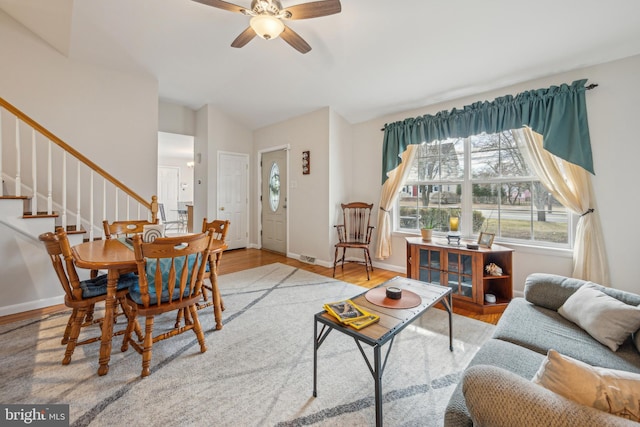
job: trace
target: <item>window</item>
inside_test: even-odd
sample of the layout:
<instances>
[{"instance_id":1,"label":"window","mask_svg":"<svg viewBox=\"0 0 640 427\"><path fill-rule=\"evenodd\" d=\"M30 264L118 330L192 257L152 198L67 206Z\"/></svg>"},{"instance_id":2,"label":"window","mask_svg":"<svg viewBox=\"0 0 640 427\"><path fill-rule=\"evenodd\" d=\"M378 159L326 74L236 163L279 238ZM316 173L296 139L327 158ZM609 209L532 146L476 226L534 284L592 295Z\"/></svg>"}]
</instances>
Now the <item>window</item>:
<instances>
[{"instance_id":1,"label":"window","mask_svg":"<svg viewBox=\"0 0 640 427\"><path fill-rule=\"evenodd\" d=\"M279 169L278 165L275 161L271 166L269 181L269 197L270 207L272 212L276 212L279 206L280 196L280 184Z\"/></svg>"},{"instance_id":2,"label":"window","mask_svg":"<svg viewBox=\"0 0 640 427\"><path fill-rule=\"evenodd\" d=\"M495 234L497 239L505 241L534 243L538 245L570 247L570 215L539 181L527 164L525 150L520 150L517 141L517 131L505 131L494 134L482 134L465 138L443 140L421 145L416 154L408 176L398 198L394 218L396 231L417 232L419 228L432 226L436 232L446 233L449 229L449 217L455 216L461 217L460 230L463 236L474 237L481 231Z\"/></svg>"}]
</instances>

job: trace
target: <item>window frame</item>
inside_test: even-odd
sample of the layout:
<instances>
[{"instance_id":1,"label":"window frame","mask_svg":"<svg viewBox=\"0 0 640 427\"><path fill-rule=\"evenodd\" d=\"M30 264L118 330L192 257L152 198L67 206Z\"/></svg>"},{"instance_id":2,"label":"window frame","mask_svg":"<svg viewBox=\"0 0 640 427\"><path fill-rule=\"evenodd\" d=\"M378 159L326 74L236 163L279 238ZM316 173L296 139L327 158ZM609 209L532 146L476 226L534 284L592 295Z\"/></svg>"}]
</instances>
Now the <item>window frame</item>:
<instances>
[{"instance_id":1,"label":"window frame","mask_svg":"<svg viewBox=\"0 0 640 427\"><path fill-rule=\"evenodd\" d=\"M540 182L539 178L534 174L527 176L504 176L489 178L472 178L471 154L471 137L459 138L463 141L464 151L463 155L464 161L464 167L462 179L441 179L429 181L407 181L401 186L424 185L442 186L451 185L462 185L460 203L456 206L463 212L460 225L463 239L477 239L479 233L473 232L473 184L495 184L500 185L505 183L520 182ZM573 250L578 216L567 209L567 243L558 243L531 239L527 240L514 238L504 237L497 233L494 242L527 247L548 249ZM419 229L400 228L400 198L397 197L392 213L393 234L410 235L420 235ZM446 237L446 232L434 230L434 237ZM499 212L502 212L506 206L501 199ZM413 161L417 160L417 154Z\"/></svg>"}]
</instances>

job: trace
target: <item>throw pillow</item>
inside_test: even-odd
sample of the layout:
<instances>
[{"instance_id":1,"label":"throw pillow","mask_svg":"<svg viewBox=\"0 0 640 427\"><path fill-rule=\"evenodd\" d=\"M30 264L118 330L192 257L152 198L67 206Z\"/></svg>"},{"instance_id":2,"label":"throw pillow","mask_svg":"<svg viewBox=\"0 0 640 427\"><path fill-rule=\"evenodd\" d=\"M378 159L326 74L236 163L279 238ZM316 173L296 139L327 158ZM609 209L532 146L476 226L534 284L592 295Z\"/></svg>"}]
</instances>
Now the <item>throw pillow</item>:
<instances>
[{"instance_id":1,"label":"throw pillow","mask_svg":"<svg viewBox=\"0 0 640 427\"><path fill-rule=\"evenodd\" d=\"M143 242L148 243L153 242L156 238L160 237L164 237L165 231L165 224L153 224L151 225L143 225L143 237L142 235Z\"/></svg>"},{"instance_id":2,"label":"throw pillow","mask_svg":"<svg viewBox=\"0 0 640 427\"><path fill-rule=\"evenodd\" d=\"M559 314L578 325L598 341L614 351L634 332L640 328L640 307L629 305L610 296L598 289L597 285L588 282L583 285L572 295L566 301L558 310Z\"/></svg>"},{"instance_id":3,"label":"throw pillow","mask_svg":"<svg viewBox=\"0 0 640 427\"><path fill-rule=\"evenodd\" d=\"M551 348L532 381L566 398L586 406L592 407L634 421L640 421L640 374L623 371L591 366L578 360L562 355Z\"/></svg>"}]
</instances>

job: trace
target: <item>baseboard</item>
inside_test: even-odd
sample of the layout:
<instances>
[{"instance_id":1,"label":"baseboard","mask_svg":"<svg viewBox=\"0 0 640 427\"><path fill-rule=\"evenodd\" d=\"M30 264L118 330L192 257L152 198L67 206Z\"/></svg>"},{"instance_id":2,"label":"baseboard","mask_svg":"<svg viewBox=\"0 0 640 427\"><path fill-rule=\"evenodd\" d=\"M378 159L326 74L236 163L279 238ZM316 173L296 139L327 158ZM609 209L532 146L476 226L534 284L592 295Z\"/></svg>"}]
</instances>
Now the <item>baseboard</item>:
<instances>
[{"instance_id":1,"label":"baseboard","mask_svg":"<svg viewBox=\"0 0 640 427\"><path fill-rule=\"evenodd\" d=\"M390 271L406 274L406 265L398 266L393 265L374 262L372 264L374 268L377 268ZM328 268L333 268L333 262L331 261L321 260L316 258L313 264ZM289 252L286 257L306 262L308 262L302 259L302 257L308 258L307 256ZM360 259L351 257L348 259L364 263L364 258Z\"/></svg>"},{"instance_id":2,"label":"baseboard","mask_svg":"<svg viewBox=\"0 0 640 427\"><path fill-rule=\"evenodd\" d=\"M64 304L64 295L54 297L32 301L27 302L3 307L0 307L0 317L6 316L10 315L48 307L56 305Z\"/></svg>"}]
</instances>

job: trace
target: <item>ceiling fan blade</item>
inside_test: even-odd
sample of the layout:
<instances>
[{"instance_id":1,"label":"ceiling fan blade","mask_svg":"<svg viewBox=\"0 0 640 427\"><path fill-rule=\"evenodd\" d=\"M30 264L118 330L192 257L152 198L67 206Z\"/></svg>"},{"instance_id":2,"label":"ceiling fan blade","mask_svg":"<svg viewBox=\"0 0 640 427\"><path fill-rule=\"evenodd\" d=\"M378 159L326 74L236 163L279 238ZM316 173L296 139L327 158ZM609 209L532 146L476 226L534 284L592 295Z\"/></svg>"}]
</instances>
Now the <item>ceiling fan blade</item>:
<instances>
[{"instance_id":1,"label":"ceiling fan blade","mask_svg":"<svg viewBox=\"0 0 640 427\"><path fill-rule=\"evenodd\" d=\"M249 27L241 33L232 43L231 46L235 48L240 48L244 46L249 42L256 36L256 32L254 31L252 27Z\"/></svg>"},{"instance_id":2,"label":"ceiling fan blade","mask_svg":"<svg viewBox=\"0 0 640 427\"><path fill-rule=\"evenodd\" d=\"M194 1L203 4L233 12L243 13L246 8L230 3L220 0L192 0Z\"/></svg>"},{"instance_id":3,"label":"ceiling fan blade","mask_svg":"<svg viewBox=\"0 0 640 427\"><path fill-rule=\"evenodd\" d=\"M285 25L285 30L281 33L280 37L291 46L303 54L305 54L311 50L310 45L301 37L294 31L289 27Z\"/></svg>"},{"instance_id":4,"label":"ceiling fan blade","mask_svg":"<svg viewBox=\"0 0 640 427\"><path fill-rule=\"evenodd\" d=\"M284 12L288 12L290 15L287 19L295 20L300 19L306 19L320 17L335 14L341 12L341 5L339 0L326 0L322 1L318 1L300 4L285 9Z\"/></svg>"}]
</instances>

